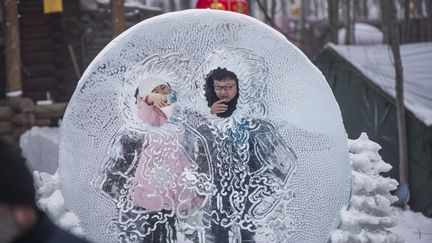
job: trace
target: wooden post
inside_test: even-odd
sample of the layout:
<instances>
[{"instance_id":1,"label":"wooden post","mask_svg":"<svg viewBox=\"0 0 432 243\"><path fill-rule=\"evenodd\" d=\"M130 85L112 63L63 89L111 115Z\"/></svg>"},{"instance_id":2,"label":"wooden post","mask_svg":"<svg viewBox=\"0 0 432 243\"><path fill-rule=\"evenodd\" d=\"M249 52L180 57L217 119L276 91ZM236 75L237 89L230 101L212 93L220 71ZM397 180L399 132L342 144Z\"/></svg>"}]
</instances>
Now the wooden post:
<instances>
[{"instance_id":1,"label":"wooden post","mask_svg":"<svg viewBox=\"0 0 432 243\"><path fill-rule=\"evenodd\" d=\"M112 27L112 34L113 38L117 36L123 32L126 28L125 21L125 11L124 9L123 0L111 0L111 7Z\"/></svg>"},{"instance_id":2,"label":"wooden post","mask_svg":"<svg viewBox=\"0 0 432 243\"><path fill-rule=\"evenodd\" d=\"M6 79L6 97L20 97L22 94L22 84L21 61L20 40L19 27L17 6L17 2L14 0L3 0L3 12L5 27L5 57Z\"/></svg>"}]
</instances>

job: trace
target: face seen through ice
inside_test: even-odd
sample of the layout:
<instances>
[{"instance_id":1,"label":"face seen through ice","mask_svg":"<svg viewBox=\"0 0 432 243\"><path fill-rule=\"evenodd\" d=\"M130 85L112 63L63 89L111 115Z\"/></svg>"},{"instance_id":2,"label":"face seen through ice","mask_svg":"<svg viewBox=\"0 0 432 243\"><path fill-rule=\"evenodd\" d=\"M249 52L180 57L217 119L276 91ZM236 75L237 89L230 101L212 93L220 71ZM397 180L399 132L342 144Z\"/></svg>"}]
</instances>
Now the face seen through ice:
<instances>
[{"instance_id":1,"label":"face seen through ice","mask_svg":"<svg viewBox=\"0 0 432 243\"><path fill-rule=\"evenodd\" d=\"M156 93L164 95L166 95L170 93L171 93L171 89L166 85L162 85L164 84L158 86L153 89L152 93Z\"/></svg>"},{"instance_id":2,"label":"face seen through ice","mask_svg":"<svg viewBox=\"0 0 432 243\"><path fill-rule=\"evenodd\" d=\"M238 89L235 80L227 78L228 79L220 80L214 80L214 89L217 97L221 100L225 100L225 102L228 102L232 100L237 94Z\"/></svg>"}]
</instances>

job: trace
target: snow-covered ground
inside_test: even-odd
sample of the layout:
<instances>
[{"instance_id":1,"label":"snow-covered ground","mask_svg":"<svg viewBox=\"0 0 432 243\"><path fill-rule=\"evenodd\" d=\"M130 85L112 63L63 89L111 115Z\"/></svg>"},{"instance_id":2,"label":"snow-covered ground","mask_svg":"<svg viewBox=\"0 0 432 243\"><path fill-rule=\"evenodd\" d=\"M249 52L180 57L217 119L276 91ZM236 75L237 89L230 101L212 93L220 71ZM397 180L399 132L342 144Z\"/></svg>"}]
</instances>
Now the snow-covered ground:
<instances>
[{"instance_id":1,"label":"snow-covered ground","mask_svg":"<svg viewBox=\"0 0 432 243\"><path fill-rule=\"evenodd\" d=\"M403 210L399 208L394 208L396 214L398 219L399 219L399 223L395 226L389 229L394 233L398 235L407 243L432 243L432 219L424 216L423 214L409 210L410 209Z\"/></svg>"},{"instance_id":2,"label":"snow-covered ground","mask_svg":"<svg viewBox=\"0 0 432 243\"><path fill-rule=\"evenodd\" d=\"M60 188L58 174L50 176L45 173L34 172L35 180L37 185L39 198L38 205L50 214L58 224L71 231L78 234L83 234L82 230L79 226L79 220L72 212L68 212L64 207L64 199L59 188ZM59 163L51 158L58 158L58 154L59 128L37 128L35 127L24 134L21 138L20 144L22 145L23 153L27 158L32 158L31 166L33 170L44 172L52 170L53 165L47 164L47 157L56 167ZM404 210L397 208L393 208L392 214L397 218L398 223L389 230L400 237L404 242L411 243L432 243L432 218L428 218L420 213L413 212L408 208ZM35 161L39 159L42 161Z\"/></svg>"}]
</instances>

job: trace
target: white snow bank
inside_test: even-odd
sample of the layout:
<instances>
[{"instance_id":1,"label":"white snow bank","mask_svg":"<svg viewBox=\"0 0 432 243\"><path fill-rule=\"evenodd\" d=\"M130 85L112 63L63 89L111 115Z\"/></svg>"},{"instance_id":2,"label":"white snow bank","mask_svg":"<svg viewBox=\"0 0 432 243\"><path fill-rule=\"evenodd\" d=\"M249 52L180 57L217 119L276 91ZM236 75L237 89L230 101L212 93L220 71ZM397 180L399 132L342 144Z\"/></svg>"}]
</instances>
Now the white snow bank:
<instances>
[{"instance_id":1,"label":"white snow bank","mask_svg":"<svg viewBox=\"0 0 432 243\"><path fill-rule=\"evenodd\" d=\"M32 171L35 170L48 173L50 174L54 174L58 167L59 153L58 154L59 148L58 149L59 141L59 127L33 127L22 135L20 138L20 145L27 164Z\"/></svg>"},{"instance_id":2,"label":"white snow bank","mask_svg":"<svg viewBox=\"0 0 432 243\"><path fill-rule=\"evenodd\" d=\"M432 41L425 43L405 44L400 46L401 57L402 61L404 80L404 101L406 108L410 110L419 120L423 121L425 125L432 126L432 70L431 66L432 54ZM389 46L385 45L363 46L351 46L337 45L330 43L325 47L332 49L339 55L354 66L376 85L393 98L395 97L395 73L393 56Z\"/></svg>"},{"instance_id":3,"label":"white snow bank","mask_svg":"<svg viewBox=\"0 0 432 243\"><path fill-rule=\"evenodd\" d=\"M422 214L418 212L414 212L408 209L404 210L398 208L394 208L396 216L399 220L399 223L395 226L389 229L392 232L400 236L405 242L410 243L428 243L432 242L432 219L426 217Z\"/></svg>"},{"instance_id":4,"label":"white snow bank","mask_svg":"<svg viewBox=\"0 0 432 243\"><path fill-rule=\"evenodd\" d=\"M53 221L58 225L64 229L69 231L79 236L83 236L84 232L80 224L81 222L77 216L73 213L68 211L65 207L65 203L63 195L60 189L59 179L58 172L53 175L48 174L44 172L33 171L33 175L38 199L37 204L40 209L46 212Z\"/></svg>"}]
</instances>

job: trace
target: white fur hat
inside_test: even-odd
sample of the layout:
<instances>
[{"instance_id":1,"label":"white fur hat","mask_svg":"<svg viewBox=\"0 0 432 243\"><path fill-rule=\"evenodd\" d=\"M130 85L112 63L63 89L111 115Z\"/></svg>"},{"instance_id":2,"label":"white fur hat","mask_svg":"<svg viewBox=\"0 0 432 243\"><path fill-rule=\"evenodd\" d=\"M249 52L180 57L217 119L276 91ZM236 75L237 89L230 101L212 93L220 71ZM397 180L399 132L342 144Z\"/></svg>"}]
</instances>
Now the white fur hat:
<instances>
[{"instance_id":1,"label":"white fur hat","mask_svg":"<svg viewBox=\"0 0 432 243\"><path fill-rule=\"evenodd\" d=\"M160 85L168 85L168 81L163 78L159 76L155 75L146 75L143 79L139 81L138 90L139 88L139 96L144 97L149 95L153 90L155 88Z\"/></svg>"}]
</instances>

